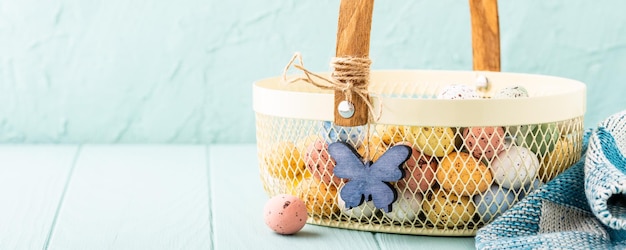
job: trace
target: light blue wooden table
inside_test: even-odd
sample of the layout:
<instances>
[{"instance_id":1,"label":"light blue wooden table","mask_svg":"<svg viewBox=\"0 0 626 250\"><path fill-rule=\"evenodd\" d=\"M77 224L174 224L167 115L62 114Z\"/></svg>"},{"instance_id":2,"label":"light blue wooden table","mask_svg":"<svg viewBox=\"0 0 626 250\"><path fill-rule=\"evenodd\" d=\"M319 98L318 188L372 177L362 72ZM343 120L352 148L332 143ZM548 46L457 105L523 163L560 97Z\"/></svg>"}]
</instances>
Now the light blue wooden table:
<instances>
[{"instance_id":1,"label":"light blue wooden table","mask_svg":"<svg viewBox=\"0 0 626 250\"><path fill-rule=\"evenodd\" d=\"M255 145L180 146L176 145L86 145L82 146L36 145L1 145L0 153L0 249L385 249L474 249L474 240L470 237L426 237L364 232L307 225L297 235L283 236L274 233L265 226L262 217L262 208L268 198L261 187L257 165Z\"/></svg>"}]
</instances>

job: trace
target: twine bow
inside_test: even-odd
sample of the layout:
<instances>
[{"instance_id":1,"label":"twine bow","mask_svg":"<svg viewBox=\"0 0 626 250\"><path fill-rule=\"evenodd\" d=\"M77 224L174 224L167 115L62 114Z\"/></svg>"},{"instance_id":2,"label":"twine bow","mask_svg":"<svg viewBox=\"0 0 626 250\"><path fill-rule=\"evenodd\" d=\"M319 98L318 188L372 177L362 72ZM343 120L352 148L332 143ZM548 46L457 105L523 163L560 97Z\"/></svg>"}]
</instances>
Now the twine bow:
<instances>
[{"instance_id":1,"label":"twine bow","mask_svg":"<svg viewBox=\"0 0 626 250\"><path fill-rule=\"evenodd\" d=\"M369 78L369 67L372 61L368 58L344 57L336 57L332 59L330 65L334 69L330 79L310 71L304 67L301 53L297 52L292 57L283 72L283 82L292 83L299 81L303 81L313 85L321 89L340 91L342 92L346 101L352 103L352 99L353 93L358 95L366 105L374 120L379 121L382 110L381 108L378 113L374 113L374 109L372 103L368 98L369 94L368 88ZM287 79L287 72L292 66L297 69L303 72L304 76L297 77L292 79Z\"/></svg>"}]
</instances>

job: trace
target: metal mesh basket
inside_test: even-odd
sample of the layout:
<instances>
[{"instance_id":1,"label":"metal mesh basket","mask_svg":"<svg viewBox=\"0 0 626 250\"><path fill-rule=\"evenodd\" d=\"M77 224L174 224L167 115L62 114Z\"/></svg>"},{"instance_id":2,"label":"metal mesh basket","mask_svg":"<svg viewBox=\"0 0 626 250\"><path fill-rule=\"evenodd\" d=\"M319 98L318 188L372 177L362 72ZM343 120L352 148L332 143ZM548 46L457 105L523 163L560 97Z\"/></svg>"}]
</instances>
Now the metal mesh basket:
<instances>
[{"instance_id":1,"label":"metal mesh basket","mask_svg":"<svg viewBox=\"0 0 626 250\"><path fill-rule=\"evenodd\" d=\"M583 83L563 78L537 75L470 71L441 71L391 70L387 71L372 71L368 89L375 111L381 114L378 120L359 126L346 127L335 124L334 91L320 89L302 81L287 84L277 77L259 81L254 84L254 107L256 114L257 143L261 178L265 191L271 196L286 193L300 197L307 205L310 223L328 226L371 231L411 234L444 235L474 235L477 229L491 221L537 187L553 178L579 159L582 146L583 118L585 107L585 87ZM337 177L334 173L336 161L329 153L328 146L334 142L342 142L353 147L363 160L375 162L391 147L402 144L411 148L410 158L400 166L404 174L400 180L388 184L397 194L389 212L378 208L366 197L361 205L349 209L339 193L350 180ZM477 77L489 80L489 88L480 92L482 98L458 100L436 98L449 84L459 84L475 88ZM529 97L508 99L491 98L498 90L514 86L522 86L528 90Z\"/></svg>"}]
</instances>

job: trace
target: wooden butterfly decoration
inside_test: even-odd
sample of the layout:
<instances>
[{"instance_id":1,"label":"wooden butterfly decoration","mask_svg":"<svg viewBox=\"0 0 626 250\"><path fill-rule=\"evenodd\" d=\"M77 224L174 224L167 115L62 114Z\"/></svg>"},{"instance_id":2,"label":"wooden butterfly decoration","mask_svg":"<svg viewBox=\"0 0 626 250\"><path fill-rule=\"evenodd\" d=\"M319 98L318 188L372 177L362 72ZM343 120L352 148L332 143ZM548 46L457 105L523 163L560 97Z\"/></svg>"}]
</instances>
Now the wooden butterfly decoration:
<instances>
[{"instance_id":1,"label":"wooden butterfly decoration","mask_svg":"<svg viewBox=\"0 0 626 250\"><path fill-rule=\"evenodd\" d=\"M400 180L403 176L404 172L401 168L403 163L408 160L411 154L411 150L408 146L402 145L397 145L390 148L375 162L368 161L364 163L361 157L353 147L343 142L336 142L330 144L328 148L329 153L336 163L334 170L335 177L350 179L341 190L340 195L345 202L347 208L351 208L359 206L365 201L373 200L374 206L386 212L391 212L391 205L397 198L397 191L388 183Z\"/></svg>"}]
</instances>

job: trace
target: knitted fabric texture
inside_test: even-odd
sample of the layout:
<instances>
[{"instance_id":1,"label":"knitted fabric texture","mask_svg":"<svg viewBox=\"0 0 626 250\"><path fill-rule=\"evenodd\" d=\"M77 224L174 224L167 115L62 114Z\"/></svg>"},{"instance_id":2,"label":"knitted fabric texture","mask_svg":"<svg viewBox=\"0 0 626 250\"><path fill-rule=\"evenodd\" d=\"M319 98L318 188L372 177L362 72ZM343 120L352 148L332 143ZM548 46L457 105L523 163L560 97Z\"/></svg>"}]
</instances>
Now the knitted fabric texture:
<instances>
[{"instance_id":1,"label":"knitted fabric texture","mask_svg":"<svg viewBox=\"0 0 626 250\"><path fill-rule=\"evenodd\" d=\"M598 128L587 132L583 141L583 155L582 159L556 178L527 196L492 222L479 230L475 238L476 248L481 249L626 249L626 159L623 155L626 151L626 110L612 116L599 124Z\"/></svg>"}]
</instances>

